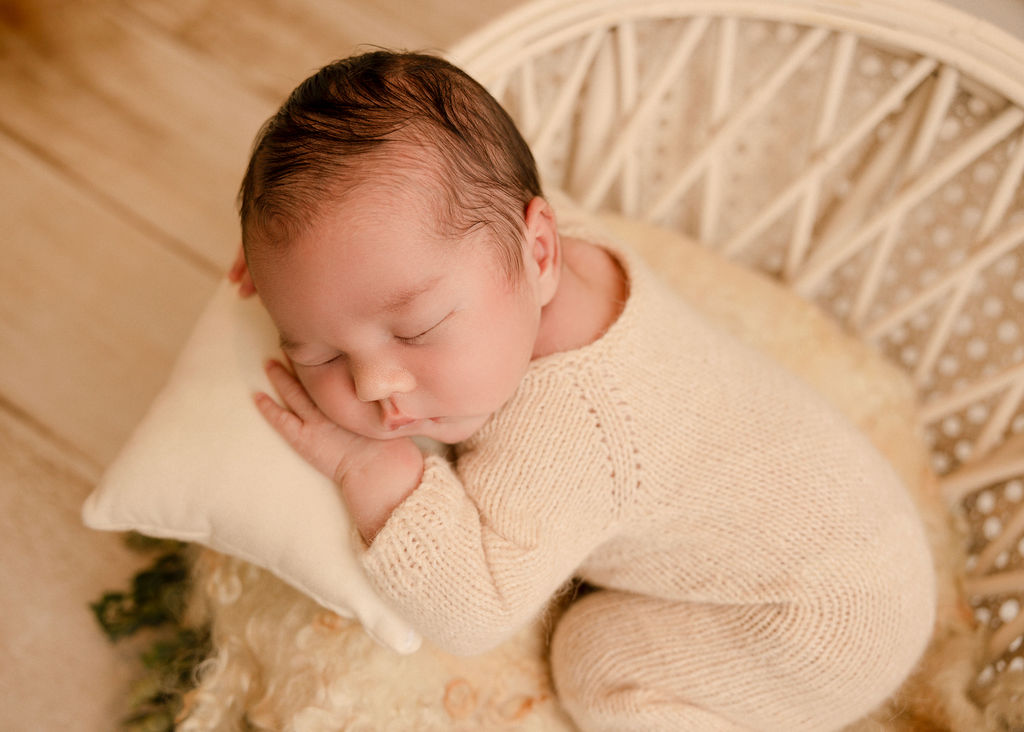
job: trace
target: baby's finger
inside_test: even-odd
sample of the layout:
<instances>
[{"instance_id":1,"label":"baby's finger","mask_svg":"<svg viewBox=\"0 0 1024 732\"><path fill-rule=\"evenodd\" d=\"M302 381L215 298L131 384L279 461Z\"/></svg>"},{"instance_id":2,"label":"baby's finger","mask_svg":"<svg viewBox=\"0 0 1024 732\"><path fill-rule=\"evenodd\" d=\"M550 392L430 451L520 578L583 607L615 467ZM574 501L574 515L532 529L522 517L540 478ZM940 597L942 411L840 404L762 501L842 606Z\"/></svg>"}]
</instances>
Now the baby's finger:
<instances>
[{"instance_id":1,"label":"baby's finger","mask_svg":"<svg viewBox=\"0 0 1024 732\"><path fill-rule=\"evenodd\" d=\"M231 263L231 267L228 270L228 279L232 282L237 282L242 279L242 273L246 271L245 260L245 254L240 251L235 256L235 261Z\"/></svg>"},{"instance_id":2,"label":"baby's finger","mask_svg":"<svg viewBox=\"0 0 1024 732\"><path fill-rule=\"evenodd\" d=\"M253 400L264 419L288 442L294 446L300 441L303 423L301 419L293 413L283 408L268 395L262 392L253 393Z\"/></svg>"},{"instance_id":3,"label":"baby's finger","mask_svg":"<svg viewBox=\"0 0 1024 732\"><path fill-rule=\"evenodd\" d=\"M256 294L257 290L247 269L243 274L239 286L239 295L244 298Z\"/></svg>"},{"instance_id":4,"label":"baby's finger","mask_svg":"<svg viewBox=\"0 0 1024 732\"><path fill-rule=\"evenodd\" d=\"M305 419L315 415L319 415L319 410L297 378L279 362L271 359L266 365L266 370L268 377L286 408Z\"/></svg>"},{"instance_id":5,"label":"baby's finger","mask_svg":"<svg viewBox=\"0 0 1024 732\"><path fill-rule=\"evenodd\" d=\"M227 275L229 281L238 285L238 292L240 296L244 298L255 294L256 289L248 269L245 257L244 250L240 247L235 259L230 268Z\"/></svg>"}]
</instances>

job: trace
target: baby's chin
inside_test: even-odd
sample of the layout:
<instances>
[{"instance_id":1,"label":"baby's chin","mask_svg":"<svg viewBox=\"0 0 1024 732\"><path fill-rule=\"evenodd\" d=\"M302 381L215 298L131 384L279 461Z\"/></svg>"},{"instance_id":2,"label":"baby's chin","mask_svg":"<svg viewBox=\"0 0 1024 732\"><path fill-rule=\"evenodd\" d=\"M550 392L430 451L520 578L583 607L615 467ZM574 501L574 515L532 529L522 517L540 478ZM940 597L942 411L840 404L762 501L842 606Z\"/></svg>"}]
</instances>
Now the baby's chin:
<instances>
[{"instance_id":1,"label":"baby's chin","mask_svg":"<svg viewBox=\"0 0 1024 732\"><path fill-rule=\"evenodd\" d=\"M452 445L462 442L468 439L480 429L481 424L433 423L423 426L416 426L409 436L424 438L440 443Z\"/></svg>"}]
</instances>

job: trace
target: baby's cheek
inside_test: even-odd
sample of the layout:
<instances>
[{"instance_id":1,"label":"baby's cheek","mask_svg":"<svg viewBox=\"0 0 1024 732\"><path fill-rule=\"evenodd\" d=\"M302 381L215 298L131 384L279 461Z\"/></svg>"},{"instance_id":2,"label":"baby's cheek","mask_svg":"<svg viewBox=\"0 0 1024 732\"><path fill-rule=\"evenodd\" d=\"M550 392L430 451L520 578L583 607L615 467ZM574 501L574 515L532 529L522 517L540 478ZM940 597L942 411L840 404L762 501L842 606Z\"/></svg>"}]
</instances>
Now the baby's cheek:
<instances>
[{"instance_id":1,"label":"baby's cheek","mask_svg":"<svg viewBox=\"0 0 1024 732\"><path fill-rule=\"evenodd\" d=\"M456 350L442 358L432 359L416 365L416 383L417 401L429 411L439 411L428 416L449 416L454 413L464 412L465 403L473 400L477 388L476 381L480 378L473 366L473 359L469 357L468 351L460 352Z\"/></svg>"},{"instance_id":2,"label":"baby's cheek","mask_svg":"<svg viewBox=\"0 0 1024 732\"><path fill-rule=\"evenodd\" d=\"M487 411L492 412L497 410L511 397L525 373L529 360L519 351L500 347L505 344L497 344L493 348L479 351L459 363L460 372L457 377L458 381L477 404L476 412Z\"/></svg>"},{"instance_id":3,"label":"baby's cheek","mask_svg":"<svg viewBox=\"0 0 1024 732\"><path fill-rule=\"evenodd\" d=\"M336 369L322 368L314 372L300 373L300 378L311 398L321 411L332 421L348 429L352 429L366 406L356 399L351 379Z\"/></svg>"}]
</instances>

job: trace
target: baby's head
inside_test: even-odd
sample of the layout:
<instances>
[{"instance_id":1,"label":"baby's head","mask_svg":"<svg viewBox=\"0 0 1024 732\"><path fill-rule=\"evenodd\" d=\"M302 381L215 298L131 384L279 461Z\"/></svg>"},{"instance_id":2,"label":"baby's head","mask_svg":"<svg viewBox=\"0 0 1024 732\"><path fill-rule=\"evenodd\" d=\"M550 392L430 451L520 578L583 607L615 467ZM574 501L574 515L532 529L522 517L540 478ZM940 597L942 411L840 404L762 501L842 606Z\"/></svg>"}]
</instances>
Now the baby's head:
<instances>
[{"instance_id":1,"label":"baby's head","mask_svg":"<svg viewBox=\"0 0 1024 732\"><path fill-rule=\"evenodd\" d=\"M465 439L512 395L532 355L540 323L540 309L553 297L559 280L560 252L553 214L543 199L533 157L509 116L481 86L449 63L431 56L377 52L334 62L301 84L259 133L240 193L243 240L251 276L281 335L282 346L310 395L331 419L352 431L378 438L423 434L449 443Z\"/></svg>"},{"instance_id":2,"label":"baby's head","mask_svg":"<svg viewBox=\"0 0 1024 732\"><path fill-rule=\"evenodd\" d=\"M526 204L543 193L533 156L509 115L483 87L459 69L440 58L419 54L377 51L333 62L300 84L259 133L240 191L241 224L247 255L255 258L263 247L285 243L342 200L346 193L362 183L378 181L388 185L414 185L434 212L436 233L456 240L482 227L487 228L508 275L519 273L519 247Z\"/></svg>"}]
</instances>

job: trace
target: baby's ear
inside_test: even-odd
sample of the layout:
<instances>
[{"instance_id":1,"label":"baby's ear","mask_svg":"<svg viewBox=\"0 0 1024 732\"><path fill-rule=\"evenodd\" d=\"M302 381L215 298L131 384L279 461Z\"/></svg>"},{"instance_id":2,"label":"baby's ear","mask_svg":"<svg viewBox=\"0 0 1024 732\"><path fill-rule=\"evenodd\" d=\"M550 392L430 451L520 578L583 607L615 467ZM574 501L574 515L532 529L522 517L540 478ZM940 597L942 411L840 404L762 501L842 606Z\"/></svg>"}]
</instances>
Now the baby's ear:
<instances>
[{"instance_id":1,"label":"baby's ear","mask_svg":"<svg viewBox=\"0 0 1024 732\"><path fill-rule=\"evenodd\" d=\"M562 255L555 213L546 200L540 197L534 197L526 207L525 220L527 266L535 268L539 298L542 306L547 304L554 296L559 284L562 261Z\"/></svg>"}]
</instances>

